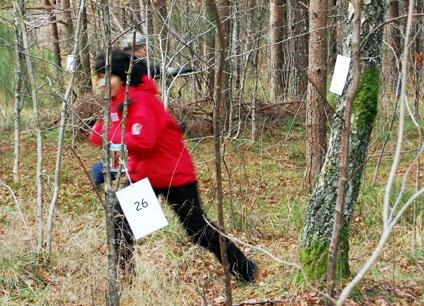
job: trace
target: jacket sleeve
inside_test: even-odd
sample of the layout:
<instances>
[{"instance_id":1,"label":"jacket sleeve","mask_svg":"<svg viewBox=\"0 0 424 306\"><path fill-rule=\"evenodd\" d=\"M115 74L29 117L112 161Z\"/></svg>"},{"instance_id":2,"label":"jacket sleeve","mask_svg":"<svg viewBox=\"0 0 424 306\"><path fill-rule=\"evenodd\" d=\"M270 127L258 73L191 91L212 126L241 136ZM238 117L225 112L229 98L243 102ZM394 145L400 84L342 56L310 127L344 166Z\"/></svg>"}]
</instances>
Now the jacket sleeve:
<instances>
[{"instance_id":1,"label":"jacket sleeve","mask_svg":"<svg viewBox=\"0 0 424 306\"><path fill-rule=\"evenodd\" d=\"M103 140L102 141L103 127L103 120L98 120L93 127L91 133L89 137L89 141L95 145L100 146L102 146Z\"/></svg>"},{"instance_id":2,"label":"jacket sleeve","mask_svg":"<svg viewBox=\"0 0 424 306\"><path fill-rule=\"evenodd\" d=\"M127 146L128 151L131 151L139 155L139 159L150 155L157 141L157 122L158 119L150 103L154 101L144 101L133 106L137 108L131 111L128 117L128 122L125 133L125 143ZM121 133L117 132L111 139L112 143L121 143Z\"/></svg>"}]
</instances>

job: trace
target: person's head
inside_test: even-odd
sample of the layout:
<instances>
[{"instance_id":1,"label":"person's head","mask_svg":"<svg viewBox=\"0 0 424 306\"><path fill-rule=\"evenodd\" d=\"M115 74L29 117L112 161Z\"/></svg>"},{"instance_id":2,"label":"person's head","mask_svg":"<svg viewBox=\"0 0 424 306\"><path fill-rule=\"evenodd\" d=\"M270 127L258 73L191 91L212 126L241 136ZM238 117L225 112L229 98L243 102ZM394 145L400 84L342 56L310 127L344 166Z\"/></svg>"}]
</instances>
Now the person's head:
<instances>
[{"instance_id":1,"label":"person's head","mask_svg":"<svg viewBox=\"0 0 424 306\"><path fill-rule=\"evenodd\" d=\"M146 40L144 36L140 33L136 32L135 38L134 51L134 55L137 57L142 58L146 57L147 53L146 44ZM133 42L133 33L129 33L126 37L124 43L125 45L123 50L126 52L131 53L134 40Z\"/></svg>"},{"instance_id":2,"label":"person's head","mask_svg":"<svg viewBox=\"0 0 424 306\"><path fill-rule=\"evenodd\" d=\"M120 50L116 49L112 51L111 62L111 94L113 98L120 92L122 88L125 84L127 79L127 72L129 68L131 60L131 56ZM134 64L130 78L130 85L135 86L139 85L142 81L142 76L147 74L147 67L142 63ZM98 56L96 60L97 84L100 88L105 86L105 70L106 62L105 55L103 54Z\"/></svg>"}]
</instances>

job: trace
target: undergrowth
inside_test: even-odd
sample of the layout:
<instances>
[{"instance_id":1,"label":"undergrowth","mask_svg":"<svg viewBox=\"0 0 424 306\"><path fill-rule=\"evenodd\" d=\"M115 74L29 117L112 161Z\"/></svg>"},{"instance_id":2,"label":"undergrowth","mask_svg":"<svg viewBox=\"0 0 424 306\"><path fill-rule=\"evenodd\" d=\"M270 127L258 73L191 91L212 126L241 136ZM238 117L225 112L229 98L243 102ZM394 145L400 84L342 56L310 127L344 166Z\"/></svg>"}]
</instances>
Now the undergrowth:
<instances>
[{"instance_id":1,"label":"undergrowth","mask_svg":"<svg viewBox=\"0 0 424 306\"><path fill-rule=\"evenodd\" d=\"M20 201L26 226L22 221L10 193L4 187L0 187L0 232L2 236L2 247L0 251L0 304L11 305L33 304L52 305L78 304L82 305L105 304L107 249L105 243L105 230L103 210L80 164L69 149L65 150L61 190L56 217L52 258L48 266L39 255L34 255L36 231L36 188L35 184L36 150L33 134L23 134L22 184L14 185L11 178L12 134L5 137L9 149L2 156L2 179L12 187ZM278 141L265 135L256 143L244 141L225 141L224 194L226 225L229 234L255 246L262 248L287 261L298 262L298 247L309 194L303 184L303 169L304 165L302 128L290 129L291 137L280 136ZM221 266L211 254L191 243L171 209L164 205L166 215L170 223L168 227L138 242L136 248L137 276L131 285L126 285L122 292L122 304L127 305L201 305L201 295L211 304L221 304L224 293ZM424 282L419 266L424 260L422 244L417 243L415 251L411 246L413 230L411 211L400 223L378 262L355 292L352 301L361 304L370 303L392 292L390 299L393 304L404 301L408 302L411 295L422 301L421 293L415 292ZM381 206L390 157L384 157L375 187L371 182L376 160L370 160L367 165L365 180L355 211L350 230L350 262L353 275L376 246L382 228ZM297 305L308 300L318 303L321 299L306 288L298 287L294 282L297 270L280 264L253 247L242 245L242 249L257 261L260 267L259 279L255 285L245 285L233 281L235 302L274 299L284 301L284 305ZM215 174L211 169L214 160L212 140L189 142L198 171L202 203L211 219L216 220ZM76 151L87 168L101 157L101 153L82 140L77 140ZM44 176L45 188L44 204L48 205L52 190L52 175L55 163L47 162ZM46 132L45 160L53 161L55 157L57 133ZM419 238L423 231L422 205L416 204L416 228ZM67 145L71 140L71 134L66 140ZM404 171L404 160L399 171Z\"/></svg>"}]
</instances>

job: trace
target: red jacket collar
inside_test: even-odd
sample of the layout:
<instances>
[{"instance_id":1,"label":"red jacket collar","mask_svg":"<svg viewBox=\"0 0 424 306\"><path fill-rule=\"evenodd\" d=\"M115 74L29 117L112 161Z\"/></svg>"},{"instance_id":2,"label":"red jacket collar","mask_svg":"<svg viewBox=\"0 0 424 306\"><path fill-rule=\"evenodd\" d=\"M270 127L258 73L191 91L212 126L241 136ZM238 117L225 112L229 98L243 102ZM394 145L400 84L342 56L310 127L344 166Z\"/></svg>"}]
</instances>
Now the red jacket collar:
<instances>
[{"instance_id":1,"label":"red jacket collar","mask_svg":"<svg viewBox=\"0 0 424 306\"><path fill-rule=\"evenodd\" d=\"M130 86L129 91L129 95L133 97L136 93L141 91L151 93L149 94L155 95L159 92L158 91L155 81L147 76L148 75L144 75L142 78L142 83L134 87L135 86ZM114 109L124 102L126 89L126 85L122 86L121 90L118 94L118 95L112 98L112 108Z\"/></svg>"}]
</instances>

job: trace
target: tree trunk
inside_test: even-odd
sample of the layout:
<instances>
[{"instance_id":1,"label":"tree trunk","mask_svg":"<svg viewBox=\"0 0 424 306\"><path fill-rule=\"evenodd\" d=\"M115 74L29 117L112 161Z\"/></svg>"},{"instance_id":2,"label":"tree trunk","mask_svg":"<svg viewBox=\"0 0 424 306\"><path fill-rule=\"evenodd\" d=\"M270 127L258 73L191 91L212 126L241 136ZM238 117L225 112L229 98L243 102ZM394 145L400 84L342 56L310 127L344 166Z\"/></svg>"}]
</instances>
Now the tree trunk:
<instances>
[{"instance_id":1,"label":"tree trunk","mask_svg":"<svg viewBox=\"0 0 424 306\"><path fill-rule=\"evenodd\" d=\"M223 105L223 91L225 62L226 46L224 26L221 22L221 16L218 10L215 0L208 0L207 2L210 12L214 16L217 25L218 61L218 67L216 71L214 94L215 105L214 106L214 118L213 122L214 128L215 158L215 167L217 183L217 195L218 201L217 205L218 215L218 223L221 231L219 236L220 248L220 252L224 271L226 294L226 306L232 306L232 299L231 278L229 268L227 253L227 244L225 238L221 233L225 233L224 221L223 202L222 177L222 150L221 146L223 117L222 113Z\"/></svg>"},{"instance_id":2,"label":"tree trunk","mask_svg":"<svg viewBox=\"0 0 424 306\"><path fill-rule=\"evenodd\" d=\"M70 54L72 49L72 42L74 34L74 31L72 17L72 13L71 9L70 0L62 0L63 19L64 33L64 43L65 49L67 54Z\"/></svg>"},{"instance_id":3,"label":"tree trunk","mask_svg":"<svg viewBox=\"0 0 424 306\"><path fill-rule=\"evenodd\" d=\"M282 48L282 41L284 37L283 33L284 19L283 9L284 1L282 0L270 0L270 28L271 48L270 60L271 84L271 95L270 99L272 103L280 99L283 93L284 84L283 77L284 55Z\"/></svg>"},{"instance_id":4,"label":"tree trunk","mask_svg":"<svg viewBox=\"0 0 424 306\"><path fill-rule=\"evenodd\" d=\"M88 33L88 28L87 9L86 4L82 9L82 15L81 26L82 24L81 34L79 37L79 55L81 66L81 74L79 78L80 82L80 92L83 94L90 92L92 92L91 65L90 64L90 47Z\"/></svg>"},{"instance_id":5,"label":"tree trunk","mask_svg":"<svg viewBox=\"0 0 424 306\"><path fill-rule=\"evenodd\" d=\"M307 131L306 156L305 183L312 189L319 175L324 160L326 149L327 118L326 111L327 55L327 47L326 42L327 36L327 32L326 28L327 24L328 0L317 0L310 3L310 29L314 34L309 36L309 60L308 75L310 79L308 83L308 96L306 100L306 127Z\"/></svg>"},{"instance_id":6,"label":"tree trunk","mask_svg":"<svg viewBox=\"0 0 424 306\"><path fill-rule=\"evenodd\" d=\"M223 117L222 127L223 131L227 130L229 126L229 119L230 109L232 104L231 101L231 68L228 61L224 59L223 77L223 81L221 89L223 94L222 99L222 119ZM225 53L225 57L228 56L230 51L229 48L231 36L231 23L230 12L231 4L229 0L218 0L217 3L218 13L219 13L222 26L222 34L223 36L222 47ZM216 79L215 82L216 85Z\"/></svg>"},{"instance_id":7,"label":"tree trunk","mask_svg":"<svg viewBox=\"0 0 424 306\"><path fill-rule=\"evenodd\" d=\"M215 74L214 64L215 60L215 37L216 33L214 26L216 23L213 15L210 8L206 5L205 11L206 15L206 19L209 23L211 30L207 32L204 42L204 51L205 59L208 64L207 76L206 85L207 83L206 89L205 96L213 97Z\"/></svg>"},{"instance_id":8,"label":"tree trunk","mask_svg":"<svg viewBox=\"0 0 424 306\"><path fill-rule=\"evenodd\" d=\"M334 66L336 58L337 52L337 17L337 0L328 0L328 11L327 15L328 19L327 21L329 26L328 31L328 61L327 65L331 67ZM332 73L332 71L327 71L328 75ZM331 18L328 16L332 16Z\"/></svg>"},{"instance_id":9,"label":"tree trunk","mask_svg":"<svg viewBox=\"0 0 424 306\"><path fill-rule=\"evenodd\" d=\"M241 48L241 43L239 42L240 30L240 10L239 3L235 0L232 4L232 12L233 20L231 34L231 38L232 42L229 52L231 59L229 62L230 64L230 79L229 83L230 93L230 97L238 97L238 92L240 88L240 58L239 56ZM228 134L227 137L231 137L231 133L233 132L233 124L235 107L234 102L235 99L231 98L229 101L228 124L227 130Z\"/></svg>"},{"instance_id":10,"label":"tree trunk","mask_svg":"<svg viewBox=\"0 0 424 306\"><path fill-rule=\"evenodd\" d=\"M169 64L169 60L170 54L167 53L170 51L170 46L168 36L168 29L169 25L168 14L171 14L167 10L167 2L164 0L151 0L152 11L153 11L152 17L154 34L158 35L157 36L158 40L157 46L161 56L160 60L161 72L163 76L165 75L165 72ZM159 82L160 82L161 94L161 98L166 108L168 106L169 96L169 80L165 77L162 77ZM148 47L149 51L152 49ZM170 9L172 10L172 6Z\"/></svg>"},{"instance_id":11,"label":"tree trunk","mask_svg":"<svg viewBox=\"0 0 424 306\"><path fill-rule=\"evenodd\" d=\"M335 210L334 215L333 227L328 258L327 273L327 294L333 298L335 293L338 253L342 228L344 224L344 206L348 176L348 167L350 155L349 149L349 145L351 125L351 117L353 101L356 97L359 85L359 81L361 69L359 53L361 24L361 0L354 0L353 3L354 12L353 17L353 27L351 36L352 64L352 78L344 103L343 123L341 139L341 148L339 165L340 169ZM330 299L327 304L332 304Z\"/></svg>"},{"instance_id":12,"label":"tree trunk","mask_svg":"<svg viewBox=\"0 0 424 306\"><path fill-rule=\"evenodd\" d=\"M43 3L47 10L49 14L49 20L51 24L51 27L53 39L52 41L53 45L53 51L56 65L57 65L56 69L57 73L58 82L61 86L59 87L63 87L62 73L61 54L59 42L59 36L58 31L57 20L56 16L54 12L54 8L50 1L48 0L43 0Z\"/></svg>"},{"instance_id":13,"label":"tree trunk","mask_svg":"<svg viewBox=\"0 0 424 306\"><path fill-rule=\"evenodd\" d=\"M105 166L105 184L104 182L105 200L104 205L106 224L106 231L108 251L108 282L107 305L110 306L116 306L120 304L120 298L117 280L117 254L114 218L114 209L117 204L117 199L115 194L112 189L110 166L111 154L109 148L106 144L103 149L103 163ZM109 7L109 0L101 0L101 9L103 17L104 31L104 46L106 63L105 68L105 82L107 85L107 89L105 93L105 97L106 104L104 116L104 130L108 131L110 124L111 90L110 82L111 78L111 63L110 63L112 47L111 46L111 33ZM108 144L108 133L103 133L103 143Z\"/></svg>"},{"instance_id":14,"label":"tree trunk","mask_svg":"<svg viewBox=\"0 0 424 306\"><path fill-rule=\"evenodd\" d=\"M153 24L152 25L154 33L159 35L161 40L161 38L165 38L167 35L167 28L166 24L167 18L167 5L166 0L151 0L151 5L153 10L152 19Z\"/></svg>"},{"instance_id":15,"label":"tree trunk","mask_svg":"<svg viewBox=\"0 0 424 306\"><path fill-rule=\"evenodd\" d=\"M293 42L294 62L294 66L296 70L296 73L293 77L293 84L295 84L293 89L295 94L303 97L307 91L308 80L306 76L308 68L308 36L309 38L308 29L308 7L309 1L290 0L291 30L291 36L294 37Z\"/></svg>"},{"instance_id":16,"label":"tree trunk","mask_svg":"<svg viewBox=\"0 0 424 306\"><path fill-rule=\"evenodd\" d=\"M64 96L62 104L60 124L57 147L57 151L55 169L54 177L53 194L51 200L48 216L47 239L47 251L50 256L51 253L53 234L54 215L59 195L60 179L64 141L69 106L72 105L73 99L73 92L75 73L71 73L71 77ZM77 54L79 47L78 37L79 37L82 21L84 17L84 12L86 9L86 5L85 0L81 0L77 21L74 41L75 41L73 48L72 54Z\"/></svg>"},{"instance_id":17,"label":"tree trunk","mask_svg":"<svg viewBox=\"0 0 424 306\"><path fill-rule=\"evenodd\" d=\"M75 90L77 97L82 97L87 92L92 91L91 78L91 74L89 62L89 54L86 54L89 52L88 43L88 35L87 31L83 31L80 39L82 54L72 54L73 48L75 42L74 27L72 17L72 12L71 5L69 0L62 0L62 4L63 12L65 48L68 55L73 55L75 59L75 85L76 83ZM83 23L83 27L87 25L86 17ZM91 113L86 115L91 116ZM86 16L86 10L85 13L85 18Z\"/></svg>"},{"instance_id":18,"label":"tree trunk","mask_svg":"<svg viewBox=\"0 0 424 306\"><path fill-rule=\"evenodd\" d=\"M386 43L383 45L382 54L382 77L386 80L385 82L386 90L383 91L387 93L394 92L396 91L397 80L399 69L399 64L398 60L400 56L401 48L401 40L400 25L399 21L395 21L385 25L384 30L384 39ZM386 15L386 19L391 19L395 18L399 16L399 5L398 0L389 0L388 7Z\"/></svg>"},{"instance_id":19,"label":"tree trunk","mask_svg":"<svg viewBox=\"0 0 424 306\"><path fill-rule=\"evenodd\" d=\"M19 17L15 17L15 33L16 39L15 60L16 64L15 73L15 94L14 117L14 153L13 174L13 178L15 183L20 181L20 150L21 122L21 112L23 105L23 71L22 67L23 67L24 56L22 44L22 38L21 29L19 23Z\"/></svg>"},{"instance_id":20,"label":"tree trunk","mask_svg":"<svg viewBox=\"0 0 424 306\"><path fill-rule=\"evenodd\" d=\"M40 113L37 90L37 85L35 77L35 73L31 59L31 54L29 46L29 39L25 19L25 0L17 0L16 5L17 6L16 10L18 14L20 30L22 35L22 40L24 53L31 90L31 96L33 107L34 124L37 137L37 167L36 171L37 191L37 221L38 225L37 242L37 250L41 251L43 247L44 241L43 207L43 159L44 155L43 148L43 141L41 124L39 115Z\"/></svg>"},{"instance_id":21,"label":"tree trunk","mask_svg":"<svg viewBox=\"0 0 424 306\"><path fill-rule=\"evenodd\" d=\"M379 59L382 42L382 30L378 30L364 42L361 55L364 59L361 64L363 72L361 76L357 96L353 103L349 152L348 179L346 189L344 220L340 243L340 252L337 266L338 276L347 276L350 272L348 260L348 254L349 246L348 242L350 221L358 194L367 155L368 146L377 110L379 86L379 74L380 66ZM303 231L300 258L305 274L309 281L322 281L326 276L328 253L333 224L333 218L340 170L339 165L339 158L341 147L341 137L345 99L341 97L334 115L329 144L323 167L308 205L308 210ZM365 37L378 25L383 22L385 7L383 0L363 4L361 40ZM346 56L350 56L352 23L346 20L342 35L344 37L342 53ZM345 7L346 13L342 15L347 17L347 8Z\"/></svg>"}]
</instances>

